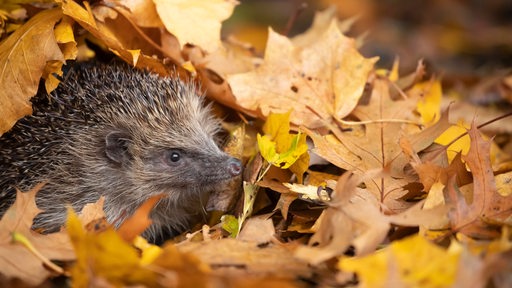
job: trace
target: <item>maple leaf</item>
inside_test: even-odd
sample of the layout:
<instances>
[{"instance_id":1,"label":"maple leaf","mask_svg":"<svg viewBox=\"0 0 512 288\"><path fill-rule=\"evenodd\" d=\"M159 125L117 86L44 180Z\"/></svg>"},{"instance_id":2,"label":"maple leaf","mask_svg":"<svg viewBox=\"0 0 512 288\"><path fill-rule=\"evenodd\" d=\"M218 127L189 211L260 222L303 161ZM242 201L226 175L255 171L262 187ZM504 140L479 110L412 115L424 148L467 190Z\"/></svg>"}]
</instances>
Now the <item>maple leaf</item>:
<instances>
[{"instance_id":1,"label":"maple leaf","mask_svg":"<svg viewBox=\"0 0 512 288\"><path fill-rule=\"evenodd\" d=\"M453 231L459 232L475 238L493 238L500 235L499 227L506 223L510 224L510 217L512 214L512 195L503 196L498 191L494 174L492 168L490 157L490 151L491 141L485 141L480 134L474 122L469 131L469 135L471 139L471 145L465 160L473 176L473 190L470 203L463 197L454 181L454 177L451 177L445 191L445 196L447 203L451 203L454 207L450 213L450 218Z\"/></svg>"},{"instance_id":2,"label":"maple leaf","mask_svg":"<svg viewBox=\"0 0 512 288\"><path fill-rule=\"evenodd\" d=\"M433 143L437 136L445 130L448 125L448 114L444 115L438 123L418 133L412 134L405 129L404 124L415 117L413 113L416 103L414 98L395 101L389 97L387 81L378 79L374 83L373 91L368 105L359 105L352 114L365 124L364 135L360 136L355 133L335 132L336 140L329 136L322 137L311 131L305 130L315 143L315 152L320 156L335 165L346 170L352 171L356 174L362 175L373 169L381 169L387 171L388 175L383 175L382 179L369 179L365 180L366 188L388 209L398 212L411 205L399 199L407 192L402 188L413 180L410 175L405 174L404 167L410 162L403 152L398 139L402 137L409 138L414 151L421 151Z\"/></svg>"},{"instance_id":3,"label":"maple leaf","mask_svg":"<svg viewBox=\"0 0 512 288\"><path fill-rule=\"evenodd\" d=\"M331 6L326 9L322 11L316 11L311 26L304 33L297 35L292 38L292 43L299 47L307 46L319 40L319 35L322 35L329 27L332 23L336 23L340 32L345 33L350 29L352 25L355 21L357 17L353 17L343 21L337 21L337 10L335 6Z\"/></svg>"},{"instance_id":4,"label":"maple leaf","mask_svg":"<svg viewBox=\"0 0 512 288\"><path fill-rule=\"evenodd\" d=\"M0 269L3 274L8 277L17 277L30 284L35 285L39 284L52 274L45 268L41 260L29 252L26 247L11 242L11 234L15 232L24 236L39 253L48 259L61 260L65 261L74 259L74 252L68 237L65 232L60 232L44 235L37 233L31 229L34 217L42 211L37 208L35 201L35 196L41 187L41 184L30 191L25 193L18 191L15 203L6 211L0 222Z\"/></svg>"},{"instance_id":5,"label":"maple leaf","mask_svg":"<svg viewBox=\"0 0 512 288\"><path fill-rule=\"evenodd\" d=\"M47 61L55 61L64 62L64 56L59 48L53 30L55 23L62 18L62 11L59 9L50 9L37 14L0 44L0 84L2 88L0 91L0 113L2 116L0 119L0 136L12 127L17 120L32 112L32 107L29 100L37 91L39 81L45 70L47 65Z\"/></svg>"},{"instance_id":6,"label":"maple leaf","mask_svg":"<svg viewBox=\"0 0 512 288\"><path fill-rule=\"evenodd\" d=\"M355 47L354 40L346 37L339 31L336 20L333 20L326 30L318 36L318 40L305 47L295 47L289 39L270 30L263 64L253 71L240 74L228 75L227 79L239 105L255 114L259 109L264 117L271 113L286 113L290 107L294 107L291 117L291 123L298 125L302 125L312 128L322 126L323 122L319 119L318 114L327 119L331 117L343 118L353 110L362 94L368 75L371 70L376 59L367 59L360 55Z\"/></svg>"}]
</instances>

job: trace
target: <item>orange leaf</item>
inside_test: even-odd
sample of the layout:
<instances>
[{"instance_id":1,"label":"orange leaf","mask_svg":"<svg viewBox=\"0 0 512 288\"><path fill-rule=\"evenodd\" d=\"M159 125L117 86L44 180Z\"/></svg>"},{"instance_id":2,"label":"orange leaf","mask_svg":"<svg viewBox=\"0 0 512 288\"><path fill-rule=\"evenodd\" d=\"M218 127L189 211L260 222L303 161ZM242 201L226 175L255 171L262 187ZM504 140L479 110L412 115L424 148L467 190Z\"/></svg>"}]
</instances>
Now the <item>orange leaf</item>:
<instances>
[{"instance_id":1,"label":"orange leaf","mask_svg":"<svg viewBox=\"0 0 512 288\"><path fill-rule=\"evenodd\" d=\"M160 194L151 197L146 201L138 208L136 210L131 217L124 221L118 230L118 233L121 238L128 242L132 242L135 237L139 235L151 225L152 221L149 217L151 211L158 201L166 195Z\"/></svg>"},{"instance_id":2,"label":"orange leaf","mask_svg":"<svg viewBox=\"0 0 512 288\"><path fill-rule=\"evenodd\" d=\"M26 115L29 115L32 111L29 99L36 94L38 87L39 81L44 71L48 61L56 60L63 62L64 57L58 45L53 31L55 23L62 18L62 13L60 9L45 10L37 14L0 44L0 85L3 89L0 89L0 116L0 136L14 125L16 121Z\"/></svg>"}]
</instances>

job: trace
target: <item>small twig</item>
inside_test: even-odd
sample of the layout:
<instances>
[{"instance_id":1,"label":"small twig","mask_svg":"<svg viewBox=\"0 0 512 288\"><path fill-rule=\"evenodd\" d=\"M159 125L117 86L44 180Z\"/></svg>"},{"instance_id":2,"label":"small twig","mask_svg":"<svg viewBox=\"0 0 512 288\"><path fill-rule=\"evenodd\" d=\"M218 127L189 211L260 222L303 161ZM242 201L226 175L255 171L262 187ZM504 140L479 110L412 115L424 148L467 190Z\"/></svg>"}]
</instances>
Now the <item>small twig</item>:
<instances>
[{"instance_id":1,"label":"small twig","mask_svg":"<svg viewBox=\"0 0 512 288\"><path fill-rule=\"evenodd\" d=\"M291 14L288 20L284 30L282 32L283 35L288 36L293 26L296 22L298 17L308 6L306 2L302 2L301 4L297 6L293 12L292 16Z\"/></svg>"}]
</instances>

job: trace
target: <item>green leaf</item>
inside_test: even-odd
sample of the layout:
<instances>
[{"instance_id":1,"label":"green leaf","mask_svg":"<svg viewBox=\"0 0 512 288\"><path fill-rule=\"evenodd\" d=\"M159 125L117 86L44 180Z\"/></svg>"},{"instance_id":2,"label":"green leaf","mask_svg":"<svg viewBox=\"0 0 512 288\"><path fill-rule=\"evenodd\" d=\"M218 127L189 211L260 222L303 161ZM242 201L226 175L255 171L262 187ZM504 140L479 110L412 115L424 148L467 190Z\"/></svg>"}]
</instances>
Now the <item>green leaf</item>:
<instances>
[{"instance_id":1,"label":"green leaf","mask_svg":"<svg viewBox=\"0 0 512 288\"><path fill-rule=\"evenodd\" d=\"M235 216L231 215L223 215L221 219L222 224L221 228L230 233L230 237L234 238L237 236L239 229L239 222L237 218Z\"/></svg>"}]
</instances>

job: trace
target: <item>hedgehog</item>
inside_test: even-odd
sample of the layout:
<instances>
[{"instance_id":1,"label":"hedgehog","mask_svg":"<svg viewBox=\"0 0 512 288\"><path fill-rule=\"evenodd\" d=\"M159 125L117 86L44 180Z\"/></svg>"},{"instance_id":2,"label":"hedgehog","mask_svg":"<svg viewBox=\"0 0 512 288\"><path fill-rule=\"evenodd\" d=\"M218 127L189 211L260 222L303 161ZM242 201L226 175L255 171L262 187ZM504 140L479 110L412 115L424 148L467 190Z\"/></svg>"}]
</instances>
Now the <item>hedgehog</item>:
<instances>
[{"instance_id":1,"label":"hedgehog","mask_svg":"<svg viewBox=\"0 0 512 288\"><path fill-rule=\"evenodd\" d=\"M33 228L48 233L59 230L65 222L68 205L79 212L85 204L97 201L101 195L105 197L104 208L107 221L117 227L126 219L144 202L154 195L165 195L151 211L152 224L142 235L154 242L163 237L169 238L187 230L204 212L204 207L210 193L222 188L231 180L241 174L242 166L240 161L219 149L219 137L220 121L212 115L211 109L198 94L194 85L185 83L177 78L167 78L120 63L101 64L97 62L74 64L65 74L58 88L50 94L40 92L32 98L33 113L17 122L14 127L0 138L0 217L13 202L17 189L27 191L40 182L46 183L36 196L36 203L42 211L34 220Z\"/></svg>"}]
</instances>

